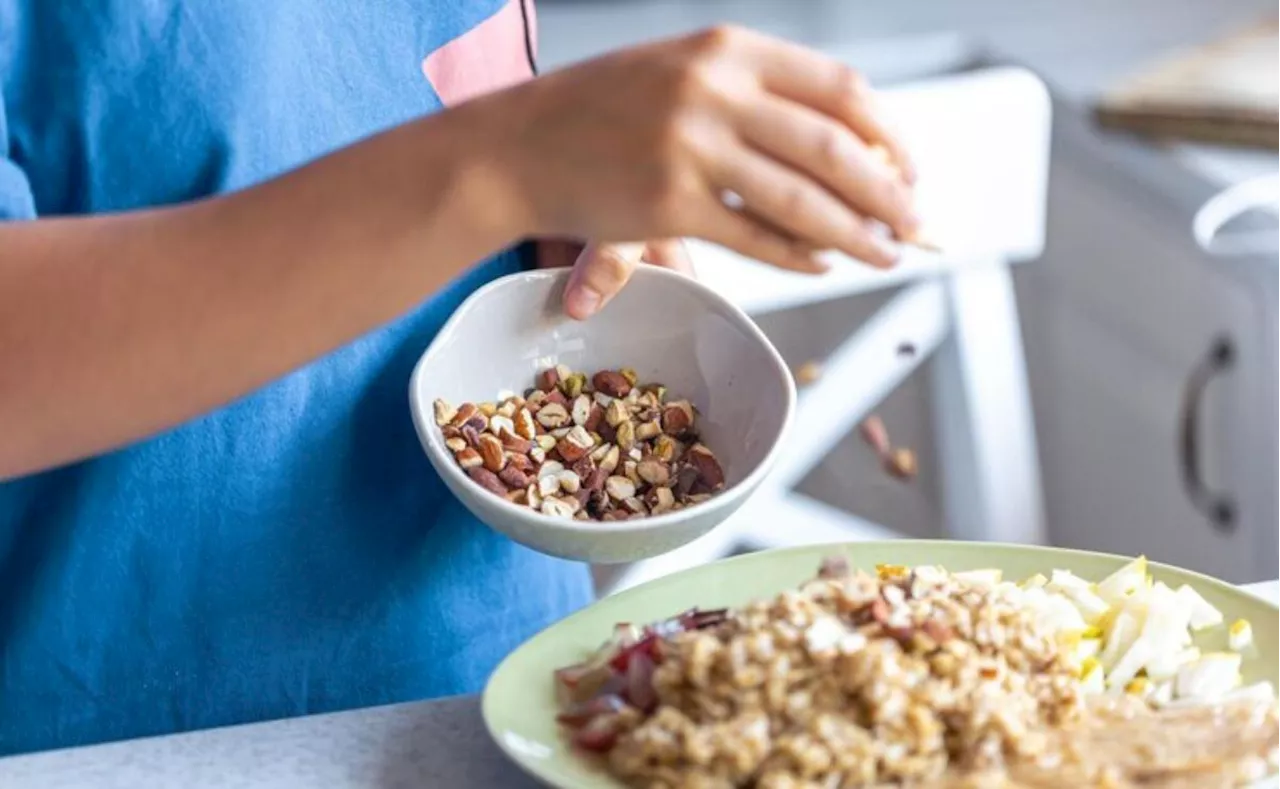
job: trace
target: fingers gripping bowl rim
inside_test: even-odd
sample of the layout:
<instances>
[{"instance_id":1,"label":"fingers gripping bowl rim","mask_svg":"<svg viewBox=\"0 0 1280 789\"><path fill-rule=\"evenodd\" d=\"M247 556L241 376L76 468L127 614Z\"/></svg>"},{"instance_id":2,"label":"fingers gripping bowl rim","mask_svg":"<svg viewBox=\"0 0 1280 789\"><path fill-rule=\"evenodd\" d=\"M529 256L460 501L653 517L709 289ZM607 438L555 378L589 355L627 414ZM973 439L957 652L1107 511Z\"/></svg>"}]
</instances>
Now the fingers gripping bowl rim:
<instances>
[{"instance_id":1,"label":"fingers gripping bowl rim","mask_svg":"<svg viewBox=\"0 0 1280 789\"><path fill-rule=\"evenodd\" d=\"M423 448L442 481L480 521L535 550L565 558L604 563L632 561L664 553L701 536L736 511L762 481L775 460L795 408L795 390L789 369L767 338L745 313L709 288L685 276L653 266L638 267L627 287L593 318L582 323L564 316L561 300L570 269L540 270L509 275L485 285L464 301L420 359L411 379L409 395L413 420ZM524 388L539 370L562 363L574 369L634 368L642 379L660 381L698 407L704 438L724 467L727 488L703 504L640 520L602 524L551 518L507 501L477 486L457 465L434 420L433 403L437 398L452 402L490 399L496 391Z\"/></svg>"}]
</instances>

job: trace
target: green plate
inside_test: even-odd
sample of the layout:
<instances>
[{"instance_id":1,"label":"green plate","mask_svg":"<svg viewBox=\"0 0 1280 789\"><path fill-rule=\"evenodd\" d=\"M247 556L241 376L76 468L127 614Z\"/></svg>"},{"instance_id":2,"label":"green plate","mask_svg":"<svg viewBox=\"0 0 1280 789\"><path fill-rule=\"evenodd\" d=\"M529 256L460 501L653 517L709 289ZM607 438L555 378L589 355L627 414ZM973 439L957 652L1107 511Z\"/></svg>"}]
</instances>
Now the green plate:
<instances>
[{"instance_id":1,"label":"green plate","mask_svg":"<svg viewBox=\"0 0 1280 789\"><path fill-rule=\"evenodd\" d=\"M502 663L491 678L483 695L482 710L488 730L498 746L530 775L558 789L617 789L622 787L588 759L570 750L555 722L554 669L580 661L608 639L616 622L650 623L696 606L707 608L735 605L798 585L815 574L823 557L835 554L848 556L853 566L869 570L879 563L912 565L941 564L952 570L998 568L1011 580L1064 568L1090 580L1099 580L1127 562L1127 558L1065 549L941 541L885 541L809 547L757 553L725 560L665 577L610 597L558 623L526 642ZM1218 580L1193 572L1151 563L1152 576L1171 585L1190 584L1224 614L1228 623L1242 617L1252 624L1257 653L1246 656L1243 671L1246 683L1267 680L1280 686L1278 648L1280 617L1276 606ZM1221 648L1225 641L1225 628L1215 628L1200 642L1204 648Z\"/></svg>"}]
</instances>

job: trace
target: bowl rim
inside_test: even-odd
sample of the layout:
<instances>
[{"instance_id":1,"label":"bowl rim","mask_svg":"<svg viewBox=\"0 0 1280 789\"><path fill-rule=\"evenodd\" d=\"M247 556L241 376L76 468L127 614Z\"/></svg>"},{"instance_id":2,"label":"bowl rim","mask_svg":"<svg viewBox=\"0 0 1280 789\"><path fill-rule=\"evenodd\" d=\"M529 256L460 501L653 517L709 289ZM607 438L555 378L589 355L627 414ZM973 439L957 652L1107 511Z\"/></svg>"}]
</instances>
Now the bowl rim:
<instances>
[{"instance_id":1,"label":"bowl rim","mask_svg":"<svg viewBox=\"0 0 1280 789\"><path fill-rule=\"evenodd\" d=\"M417 361L409 380L409 399L414 424L424 449L433 462L437 472L486 495L494 506L514 517L526 520L540 528L572 534L639 535L682 524L749 494L756 489L775 463L794 418L797 394L791 371L776 348L745 311L708 286L689 276L653 265L640 265L631 277L657 277L679 282L679 286L692 288L740 325L762 348L783 382L784 406L783 418L772 445L758 464L740 481L704 502L675 512L633 520L609 522L579 521L548 516L485 491L465 474L445 449L429 403L421 402L418 396L429 360L441 344L449 339L466 314L478 307L490 293L519 281L560 279L572 269L566 267L528 270L501 276L479 287L458 306Z\"/></svg>"}]
</instances>

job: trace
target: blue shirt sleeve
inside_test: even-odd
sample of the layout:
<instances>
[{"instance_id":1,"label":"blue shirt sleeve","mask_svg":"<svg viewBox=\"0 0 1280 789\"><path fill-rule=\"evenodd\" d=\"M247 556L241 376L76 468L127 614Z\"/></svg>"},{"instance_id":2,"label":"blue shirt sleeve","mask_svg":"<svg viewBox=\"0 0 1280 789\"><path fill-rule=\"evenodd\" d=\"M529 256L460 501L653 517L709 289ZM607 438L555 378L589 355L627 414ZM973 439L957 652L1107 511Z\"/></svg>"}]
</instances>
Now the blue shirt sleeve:
<instances>
[{"instance_id":1,"label":"blue shirt sleeve","mask_svg":"<svg viewBox=\"0 0 1280 789\"><path fill-rule=\"evenodd\" d=\"M30 219L36 216L34 200L29 181L20 167L9 157L10 145L6 112L3 102L0 102L0 221L19 219Z\"/></svg>"}]
</instances>

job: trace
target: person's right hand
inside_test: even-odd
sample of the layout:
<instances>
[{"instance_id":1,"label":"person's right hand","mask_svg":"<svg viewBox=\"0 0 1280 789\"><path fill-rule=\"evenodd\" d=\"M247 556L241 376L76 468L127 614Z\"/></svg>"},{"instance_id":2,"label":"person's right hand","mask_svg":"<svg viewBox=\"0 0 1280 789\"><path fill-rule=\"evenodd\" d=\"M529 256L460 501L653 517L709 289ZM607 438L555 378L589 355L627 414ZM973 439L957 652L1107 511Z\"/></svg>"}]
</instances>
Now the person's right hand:
<instances>
[{"instance_id":1,"label":"person's right hand","mask_svg":"<svg viewBox=\"0 0 1280 789\"><path fill-rule=\"evenodd\" d=\"M524 223L536 235L587 238L602 242L698 236L783 268L816 272L825 269L815 252L833 248L876 266L890 266L896 259L896 246L875 233L870 219L882 222L899 237L911 239L917 227L911 204L912 164L874 106L874 96L856 70L800 46L735 28L717 28L685 37L626 50L578 65L476 102L489 116L486 125L497 124L510 132L500 154L504 171L511 174ZM630 272L618 270L616 288Z\"/></svg>"}]
</instances>

